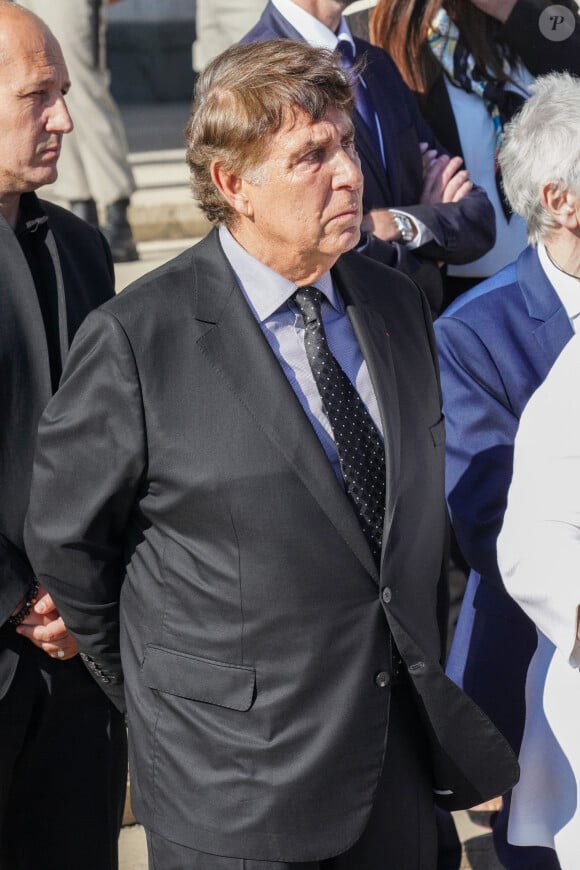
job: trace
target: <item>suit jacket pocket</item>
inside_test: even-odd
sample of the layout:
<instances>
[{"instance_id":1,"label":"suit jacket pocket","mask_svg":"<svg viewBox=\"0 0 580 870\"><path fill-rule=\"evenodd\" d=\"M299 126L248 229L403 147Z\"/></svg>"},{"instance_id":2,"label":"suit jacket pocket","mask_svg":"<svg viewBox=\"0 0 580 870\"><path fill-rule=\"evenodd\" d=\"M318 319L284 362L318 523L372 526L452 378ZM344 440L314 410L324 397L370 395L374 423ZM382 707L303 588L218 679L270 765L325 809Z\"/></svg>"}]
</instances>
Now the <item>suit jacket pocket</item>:
<instances>
[{"instance_id":1,"label":"suit jacket pocket","mask_svg":"<svg viewBox=\"0 0 580 870\"><path fill-rule=\"evenodd\" d=\"M238 711L247 711L252 706L255 694L256 673L254 668L242 665L221 662L207 659L153 645L147 645L142 668L144 681L149 688L179 697L211 704Z\"/></svg>"}]
</instances>

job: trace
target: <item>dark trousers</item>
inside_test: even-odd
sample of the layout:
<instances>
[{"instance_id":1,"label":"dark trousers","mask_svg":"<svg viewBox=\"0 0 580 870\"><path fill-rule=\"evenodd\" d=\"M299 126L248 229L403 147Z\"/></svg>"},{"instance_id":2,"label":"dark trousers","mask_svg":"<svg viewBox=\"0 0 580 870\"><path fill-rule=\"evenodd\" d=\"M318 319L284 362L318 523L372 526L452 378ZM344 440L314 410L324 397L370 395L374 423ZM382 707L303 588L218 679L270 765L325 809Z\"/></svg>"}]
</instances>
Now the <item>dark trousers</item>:
<instances>
[{"instance_id":1,"label":"dark trousers","mask_svg":"<svg viewBox=\"0 0 580 870\"><path fill-rule=\"evenodd\" d=\"M362 836L348 851L338 856L319 861L296 863L272 862L205 854L168 841L149 831L147 835L150 870L435 870L437 863L437 836L433 798L423 737L418 723L416 710L409 689L403 685L393 689L392 695L386 758L368 824ZM346 781L343 788L348 789L349 785Z\"/></svg>"},{"instance_id":2,"label":"dark trousers","mask_svg":"<svg viewBox=\"0 0 580 870\"><path fill-rule=\"evenodd\" d=\"M117 848L127 781L126 731L122 715L112 706L78 658L63 662L51 658L26 641L16 672L7 694L0 701L0 870L114 870L118 867Z\"/></svg>"}]
</instances>

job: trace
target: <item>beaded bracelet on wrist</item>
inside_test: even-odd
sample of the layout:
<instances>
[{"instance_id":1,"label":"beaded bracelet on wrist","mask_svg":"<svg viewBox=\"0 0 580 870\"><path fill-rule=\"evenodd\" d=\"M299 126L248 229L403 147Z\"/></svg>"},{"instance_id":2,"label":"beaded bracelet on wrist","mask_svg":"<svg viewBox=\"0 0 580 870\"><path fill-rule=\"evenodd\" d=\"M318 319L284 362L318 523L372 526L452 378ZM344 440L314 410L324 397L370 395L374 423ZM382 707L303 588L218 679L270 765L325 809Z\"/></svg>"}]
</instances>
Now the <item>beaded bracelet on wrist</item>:
<instances>
[{"instance_id":1,"label":"beaded bracelet on wrist","mask_svg":"<svg viewBox=\"0 0 580 870\"><path fill-rule=\"evenodd\" d=\"M31 584L26 594L24 605L17 613L8 618L8 623L13 626L16 627L20 625L28 615L38 599L39 585L35 578Z\"/></svg>"}]
</instances>

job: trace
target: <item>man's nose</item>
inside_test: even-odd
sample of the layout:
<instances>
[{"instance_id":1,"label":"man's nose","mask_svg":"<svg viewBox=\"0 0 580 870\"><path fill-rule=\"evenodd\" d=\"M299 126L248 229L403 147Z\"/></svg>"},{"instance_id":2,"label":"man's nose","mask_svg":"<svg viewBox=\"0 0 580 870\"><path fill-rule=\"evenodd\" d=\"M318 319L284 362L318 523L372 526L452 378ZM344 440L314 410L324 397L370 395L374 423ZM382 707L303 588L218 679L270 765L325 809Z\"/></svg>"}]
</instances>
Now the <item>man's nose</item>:
<instances>
[{"instance_id":1,"label":"man's nose","mask_svg":"<svg viewBox=\"0 0 580 870\"><path fill-rule=\"evenodd\" d=\"M355 150L341 150L338 154L338 158L337 167L335 173L335 179L338 186L346 186L352 189L358 189L363 187L363 178L360 161L358 154Z\"/></svg>"},{"instance_id":2,"label":"man's nose","mask_svg":"<svg viewBox=\"0 0 580 870\"><path fill-rule=\"evenodd\" d=\"M63 96L59 96L52 105L49 110L49 117L47 123L47 130L60 133L68 133L72 131L74 126Z\"/></svg>"}]
</instances>

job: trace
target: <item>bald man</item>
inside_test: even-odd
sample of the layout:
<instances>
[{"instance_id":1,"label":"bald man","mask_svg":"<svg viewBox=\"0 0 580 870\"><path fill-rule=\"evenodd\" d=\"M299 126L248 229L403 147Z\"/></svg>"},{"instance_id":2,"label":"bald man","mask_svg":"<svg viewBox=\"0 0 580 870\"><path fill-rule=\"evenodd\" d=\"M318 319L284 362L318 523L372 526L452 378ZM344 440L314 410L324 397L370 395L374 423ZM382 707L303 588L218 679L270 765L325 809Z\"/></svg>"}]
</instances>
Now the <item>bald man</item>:
<instances>
[{"instance_id":1,"label":"bald man","mask_svg":"<svg viewBox=\"0 0 580 870\"><path fill-rule=\"evenodd\" d=\"M103 236L70 213L37 198L36 189L55 181L62 139L73 127L64 99L70 84L67 70L58 42L40 19L19 6L0 0L0 355L2 376L0 387L0 870L116 870L117 845L126 781L126 738L123 718L100 691L77 655L77 647L46 589L37 584L23 548L23 531L38 419L58 383L69 343L86 314L114 294L112 258Z\"/></svg>"}]
</instances>

